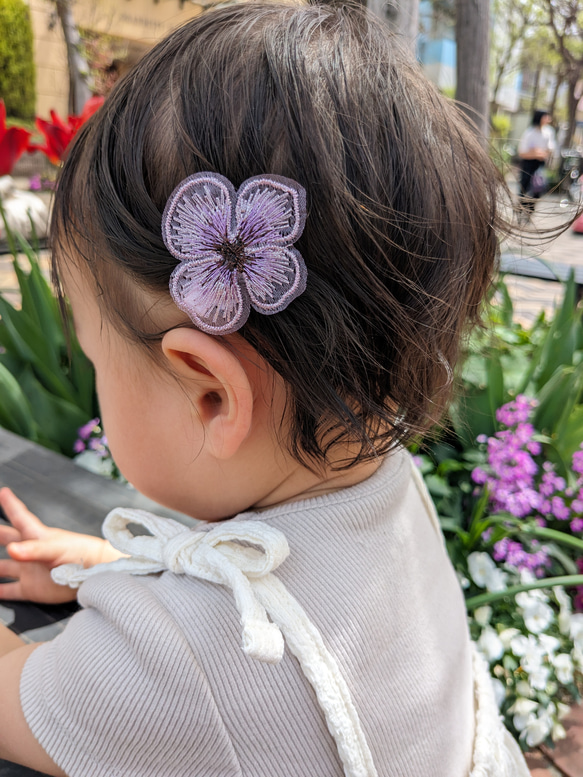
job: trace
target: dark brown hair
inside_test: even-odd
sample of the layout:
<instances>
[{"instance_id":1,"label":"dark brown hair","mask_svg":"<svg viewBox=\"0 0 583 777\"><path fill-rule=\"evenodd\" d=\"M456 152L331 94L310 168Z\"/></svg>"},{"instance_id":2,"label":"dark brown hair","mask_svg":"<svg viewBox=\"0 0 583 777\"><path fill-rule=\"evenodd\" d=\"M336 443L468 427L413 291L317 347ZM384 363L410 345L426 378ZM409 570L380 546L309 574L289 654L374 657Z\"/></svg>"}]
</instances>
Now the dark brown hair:
<instances>
[{"instance_id":1,"label":"dark brown hair","mask_svg":"<svg viewBox=\"0 0 583 777\"><path fill-rule=\"evenodd\" d=\"M184 177L200 171L216 171L238 185L251 176L267 173L294 178L307 189L308 215L305 230L297 245L308 266L307 290L282 313L265 317L253 311L240 333L287 383L292 453L303 462L325 461L336 442L357 442L361 453L341 466L377 456L430 426L439 418L447 399L462 334L467 321L475 317L494 270L497 251L499 173L455 106L437 93L383 25L361 9L349 5L301 6L246 2L203 14L162 41L118 84L104 106L80 132L63 169L56 196L52 222L55 263L68 253L77 264L85 259L99 287L104 312L131 336L150 345L156 340L137 311L135 285L166 295L175 260L165 249L159 229L167 197Z\"/></svg>"}]
</instances>

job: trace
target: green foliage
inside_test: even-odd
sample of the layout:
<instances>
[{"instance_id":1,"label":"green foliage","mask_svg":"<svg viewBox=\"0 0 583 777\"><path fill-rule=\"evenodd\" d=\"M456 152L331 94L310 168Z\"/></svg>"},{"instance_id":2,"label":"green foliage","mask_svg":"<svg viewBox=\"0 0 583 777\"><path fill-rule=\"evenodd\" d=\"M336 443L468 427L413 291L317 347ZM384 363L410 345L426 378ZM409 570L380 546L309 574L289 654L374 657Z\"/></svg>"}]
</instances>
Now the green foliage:
<instances>
[{"instance_id":1,"label":"green foliage","mask_svg":"<svg viewBox=\"0 0 583 777\"><path fill-rule=\"evenodd\" d=\"M58 303L40 269L36 251L22 238L6 228L22 302L21 309L16 308L0 293L0 426L68 456L73 456L72 446L77 436L77 429L97 414L93 370L80 348L70 325L63 322ZM22 265L22 253L26 256L30 269L25 270Z\"/></svg>"},{"instance_id":2,"label":"green foliage","mask_svg":"<svg viewBox=\"0 0 583 777\"><path fill-rule=\"evenodd\" d=\"M492 115L490 120L491 124L491 136L493 137L506 139L510 136L511 128L511 118L506 114L498 112L498 113Z\"/></svg>"},{"instance_id":3,"label":"green foliage","mask_svg":"<svg viewBox=\"0 0 583 777\"><path fill-rule=\"evenodd\" d=\"M530 328L525 328L514 320L512 302L503 280L499 283L496 301L490 308L486 328L475 333L469 341L461 373L461 391L450 412L446 428L438 440L421 448L426 481L441 516L446 522L443 528L467 531L477 507L470 475L472 470L485 459L477 440L480 435L492 436L501 428L496 419L496 410L520 394L525 394L538 400L534 425L541 434L545 458L553 462L561 475L566 476L569 461L583 441L583 336L582 309L576 303L575 283L572 275L564 287L564 298L550 321L542 313Z\"/></svg>"},{"instance_id":4,"label":"green foliage","mask_svg":"<svg viewBox=\"0 0 583 777\"><path fill-rule=\"evenodd\" d=\"M4 100L8 115L25 119L34 118L35 106L35 70L33 54L33 36L29 8L23 0L0 0L0 99Z\"/></svg>"}]
</instances>

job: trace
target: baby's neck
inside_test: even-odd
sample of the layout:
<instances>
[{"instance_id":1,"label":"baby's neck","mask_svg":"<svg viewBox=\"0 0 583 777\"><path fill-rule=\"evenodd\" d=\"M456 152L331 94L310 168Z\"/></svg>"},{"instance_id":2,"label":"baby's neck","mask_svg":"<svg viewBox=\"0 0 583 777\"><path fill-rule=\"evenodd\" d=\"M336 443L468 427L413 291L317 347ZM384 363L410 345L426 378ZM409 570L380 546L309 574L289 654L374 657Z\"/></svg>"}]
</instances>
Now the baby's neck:
<instances>
[{"instance_id":1,"label":"baby's neck","mask_svg":"<svg viewBox=\"0 0 583 777\"><path fill-rule=\"evenodd\" d=\"M261 510L284 504L303 500L332 493L357 484L369 478L380 466L382 459L368 461L345 470L326 469L324 472L314 473L299 465L284 476L276 486L253 505L253 509Z\"/></svg>"}]
</instances>

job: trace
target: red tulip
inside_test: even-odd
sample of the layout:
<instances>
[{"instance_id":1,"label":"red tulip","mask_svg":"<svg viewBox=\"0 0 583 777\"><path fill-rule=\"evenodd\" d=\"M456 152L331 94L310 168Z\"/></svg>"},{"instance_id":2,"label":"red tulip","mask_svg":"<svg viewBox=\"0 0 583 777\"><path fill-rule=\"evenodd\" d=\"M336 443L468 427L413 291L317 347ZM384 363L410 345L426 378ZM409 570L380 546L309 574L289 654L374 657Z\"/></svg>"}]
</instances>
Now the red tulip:
<instances>
[{"instance_id":1,"label":"red tulip","mask_svg":"<svg viewBox=\"0 0 583 777\"><path fill-rule=\"evenodd\" d=\"M11 172L16 162L28 147L29 140L31 133L23 128L19 127L6 127L6 111L4 102L0 99L0 176L9 175Z\"/></svg>"},{"instance_id":2,"label":"red tulip","mask_svg":"<svg viewBox=\"0 0 583 777\"><path fill-rule=\"evenodd\" d=\"M45 145L30 144L29 150L38 150L44 153L54 165L63 160L67 147L80 128L98 109L103 103L104 97L92 97L87 102L81 114L76 116L70 115L66 124L55 111L50 110L51 122L47 121L37 117L36 122L37 127L45 138Z\"/></svg>"}]
</instances>

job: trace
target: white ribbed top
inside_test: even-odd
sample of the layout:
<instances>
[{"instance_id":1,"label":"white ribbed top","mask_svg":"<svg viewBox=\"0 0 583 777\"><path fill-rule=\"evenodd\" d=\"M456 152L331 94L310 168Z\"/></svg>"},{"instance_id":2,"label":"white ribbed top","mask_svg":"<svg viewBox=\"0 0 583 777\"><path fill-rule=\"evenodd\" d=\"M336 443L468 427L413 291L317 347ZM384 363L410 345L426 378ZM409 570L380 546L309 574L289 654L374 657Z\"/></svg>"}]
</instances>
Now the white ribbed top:
<instances>
[{"instance_id":1,"label":"white ribbed top","mask_svg":"<svg viewBox=\"0 0 583 777\"><path fill-rule=\"evenodd\" d=\"M228 586L170 572L144 577L109 571L86 580L78 596L85 609L74 616L63 634L35 650L25 665L21 685L22 704L29 726L47 753L72 777L342 777L343 767L323 711L297 659L286 649L281 663L269 664L254 660L242 651L240 616ZM467 777L470 771L474 730L472 660L461 591L411 470L408 455L400 451L389 457L371 478L347 490L255 513L245 513L222 525L259 520L284 533L291 553L274 573L319 631L348 688L377 771L383 777Z\"/></svg>"}]
</instances>

